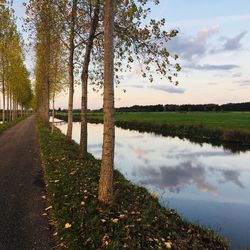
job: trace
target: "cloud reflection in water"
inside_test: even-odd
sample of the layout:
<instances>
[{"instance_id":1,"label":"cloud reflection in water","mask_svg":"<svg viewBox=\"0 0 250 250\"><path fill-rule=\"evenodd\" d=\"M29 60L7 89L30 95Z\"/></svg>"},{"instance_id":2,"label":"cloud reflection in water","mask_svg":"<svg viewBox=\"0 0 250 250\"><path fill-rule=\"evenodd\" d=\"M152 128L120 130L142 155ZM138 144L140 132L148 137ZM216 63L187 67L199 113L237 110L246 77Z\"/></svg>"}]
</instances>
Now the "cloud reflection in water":
<instances>
[{"instance_id":1,"label":"cloud reflection in water","mask_svg":"<svg viewBox=\"0 0 250 250\"><path fill-rule=\"evenodd\" d=\"M150 184L151 185L157 186L161 188L167 188L171 192L176 192L178 193L187 186L194 184L200 192L208 192L215 196L219 195L216 187L206 181L206 171L201 165L193 166L191 162L186 162L174 167L159 167L158 171L154 168L144 167L138 169L138 174L142 177L141 184L146 185Z\"/></svg>"}]
</instances>

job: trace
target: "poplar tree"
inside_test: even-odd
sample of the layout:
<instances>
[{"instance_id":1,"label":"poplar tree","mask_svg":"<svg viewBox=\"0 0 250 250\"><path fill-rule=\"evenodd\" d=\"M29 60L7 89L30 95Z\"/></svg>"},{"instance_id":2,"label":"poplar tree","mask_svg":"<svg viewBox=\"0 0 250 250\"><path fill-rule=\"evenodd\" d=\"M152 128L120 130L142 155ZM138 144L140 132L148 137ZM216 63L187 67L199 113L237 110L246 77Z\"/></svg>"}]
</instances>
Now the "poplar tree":
<instances>
[{"instance_id":1,"label":"poplar tree","mask_svg":"<svg viewBox=\"0 0 250 250\"><path fill-rule=\"evenodd\" d=\"M5 4L0 6L0 72L1 90L3 94L3 113L2 117L4 123L6 119L6 113L8 120L14 119L18 117L18 113L21 109L21 115L24 109L28 109L30 106L30 102L32 98L31 84L30 83L29 74L24 64L23 42L21 37L17 30L15 23L15 19L14 12L10 5L8 5L6 1ZM7 107L7 113L6 110L6 105Z\"/></svg>"},{"instance_id":2,"label":"poplar tree","mask_svg":"<svg viewBox=\"0 0 250 250\"><path fill-rule=\"evenodd\" d=\"M177 73L180 69L180 65L176 62L178 55L171 55L166 48L166 43L178 34L177 30L165 31L165 19L157 21L153 19L148 22L147 19L150 12L149 4L150 0L142 0L138 1L130 0L117 0L115 5L114 30L114 52L115 58L114 65L115 77L114 75L115 84L119 84L121 73L131 70L136 62L140 67L141 75L153 83L153 76L152 71L161 75L161 77L165 77L174 84L179 84L175 80ZM85 45L81 78L82 84L81 111L81 123L80 146L80 158L86 158L87 154L87 122L88 86L90 82L94 89L101 89L103 85L103 74L104 44L103 21L104 15L104 0L91 0L84 3L85 15L82 19L85 23L84 35L82 34L83 42ZM157 5L160 1L154 0L153 2Z\"/></svg>"},{"instance_id":3,"label":"poplar tree","mask_svg":"<svg viewBox=\"0 0 250 250\"><path fill-rule=\"evenodd\" d=\"M51 0L31 0L27 6L27 10L28 18L25 20L28 22L30 30L36 35L33 37L35 44L36 61L35 72L35 76L36 80L35 87L36 107L44 123L49 124L49 119L50 101L53 96L53 91L55 88L55 76L57 76L57 73L55 73L55 69L59 70L60 65L58 62L60 59L63 63L64 58L62 57L59 59L57 58L63 55L62 50L63 52L62 45L60 38L60 23L58 17L56 6L55 2Z\"/></svg>"},{"instance_id":4,"label":"poplar tree","mask_svg":"<svg viewBox=\"0 0 250 250\"><path fill-rule=\"evenodd\" d=\"M100 178L99 187L99 194L98 199L102 202L107 203L111 203L113 191L113 179L114 157L115 136L114 117L114 40L113 34L114 32L114 0L106 0L105 3L104 30L104 92L103 101L104 123L102 158Z\"/></svg>"}]
</instances>

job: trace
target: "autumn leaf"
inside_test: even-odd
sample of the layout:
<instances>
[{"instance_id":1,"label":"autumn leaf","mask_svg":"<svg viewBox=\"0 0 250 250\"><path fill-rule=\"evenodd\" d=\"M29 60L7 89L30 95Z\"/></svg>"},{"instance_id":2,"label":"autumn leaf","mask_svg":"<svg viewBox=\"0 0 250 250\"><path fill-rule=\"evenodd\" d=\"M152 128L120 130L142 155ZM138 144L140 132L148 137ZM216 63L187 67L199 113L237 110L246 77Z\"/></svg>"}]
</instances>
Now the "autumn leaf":
<instances>
[{"instance_id":1,"label":"autumn leaf","mask_svg":"<svg viewBox=\"0 0 250 250\"><path fill-rule=\"evenodd\" d=\"M167 249L171 249L172 245L172 242L170 241L166 242L165 241L165 245Z\"/></svg>"},{"instance_id":2,"label":"autumn leaf","mask_svg":"<svg viewBox=\"0 0 250 250\"><path fill-rule=\"evenodd\" d=\"M53 206L50 206L46 208L45 211L47 211L53 208L51 207Z\"/></svg>"},{"instance_id":3,"label":"autumn leaf","mask_svg":"<svg viewBox=\"0 0 250 250\"><path fill-rule=\"evenodd\" d=\"M73 226L69 223L66 223L65 226L66 229L71 228Z\"/></svg>"}]
</instances>

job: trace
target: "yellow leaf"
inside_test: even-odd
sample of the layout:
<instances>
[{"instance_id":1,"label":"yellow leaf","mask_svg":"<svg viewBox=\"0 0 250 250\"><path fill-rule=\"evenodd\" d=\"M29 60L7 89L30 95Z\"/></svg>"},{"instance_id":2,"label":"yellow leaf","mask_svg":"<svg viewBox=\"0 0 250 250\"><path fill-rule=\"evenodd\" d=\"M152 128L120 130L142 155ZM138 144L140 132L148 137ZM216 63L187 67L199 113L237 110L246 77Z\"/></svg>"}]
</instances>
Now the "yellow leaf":
<instances>
[{"instance_id":1,"label":"yellow leaf","mask_svg":"<svg viewBox=\"0 0 250 250\"><path fill-rule=\"evenodd\" d=\"M51 206L48 207L44 210L47 211L51 209L53 207Z\"/></svg>"},{"instance_id":2,"label":"yellow leaf","mask_svg":"<svg viewBox=\"0 0 250 250\"><path fill-rule=\"evenodd\" d=\"M166 242L165 241L165 245L167 249L171 249L172 245L172 242L170 241Z\"/></svg>"},{"instance_id":3,"label":"yellow leaf","mask_svg":"<svg viewBox=\"0 0 250 250\"><path fill-rule=\"evenodd\" d=\"M73 226L69 223L66 223L65 226L66 229L71 228Z\"/></svg>"},{"instance_id":4,"label":"yellow leaf","mask_svg":"<svg viewBox=\"0 0 250 250\"><path fill-rule=\"evenodd\" d=\"M116 223L120 220L116 218L117 219L114 219L110 220L114 223Z\"/></svg>"}]
</instances>

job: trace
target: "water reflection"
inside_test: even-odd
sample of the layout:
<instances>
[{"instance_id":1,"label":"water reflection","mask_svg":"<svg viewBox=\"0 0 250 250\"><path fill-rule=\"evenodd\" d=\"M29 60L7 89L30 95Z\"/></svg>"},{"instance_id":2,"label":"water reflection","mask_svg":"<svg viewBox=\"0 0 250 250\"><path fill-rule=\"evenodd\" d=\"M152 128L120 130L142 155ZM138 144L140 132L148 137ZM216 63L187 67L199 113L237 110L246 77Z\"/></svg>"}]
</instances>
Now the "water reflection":
<instances>
[{"instance_id":1,"label":"water reflection","mask_svg":"<svg viewBox=\"0 0 250 250\"><path fill-rule=\"evenodd\" d=\"M250 152L242 152L235 154L230 151L226 151L223 147L214 146L205 143L201 144L196 144L184 139L165 137L149 133L144 133L116 128L116 139L115 166L130 180L138 184L145 186L152 192L156 192L160 195L162 204L167 204L181 213L187 218L192 221L198 221L216 229L220 228L223 235L231 239L234 247L240 245L247 245L250 239L245 232L250 232L250 215L249 211L250 205ZM102 124L88 124L88 133L89 150L96 158L101 158L102 146ZM74 123L73 130L73 139L79 142L80 128L80 123ZM67 124L58 126L66 134Z\"/></svg>"},{"instance_id":2,"label":"water reflection","mask_svg":"<svg viewBox=\"0 0 250 250\"><path fill-rule=\"evenodd\" d=\"M146 185L150 184L163 189L166 188L171 192L175 192L178 193L182 190L187 186L191 185L195 185L200 192L208 192L216 196L218 195L218 191L216 187L206 181L206 174L205 169L201 166L193 166L191 162L186 162L174 167L159 167L158 170L151 168L143 168L145 167L138 168L138 173L135 175L139 175L144 179L140 181L141 184Z\"/></svg>"},{"instance_id":3,"label":"water reflection","mask_svg":"<svg viewBox=\"0 0 250 250\"><path fill-rule=\"evenodd\" d=\"M238 171L234 170L223 170L222 172L224 179L224 181L221 181L221 183L230 182L230 181L236 185L237 186L243 189L245 188L245 187L240 180L240 173Z\"/></svg>"}]
</instances>

